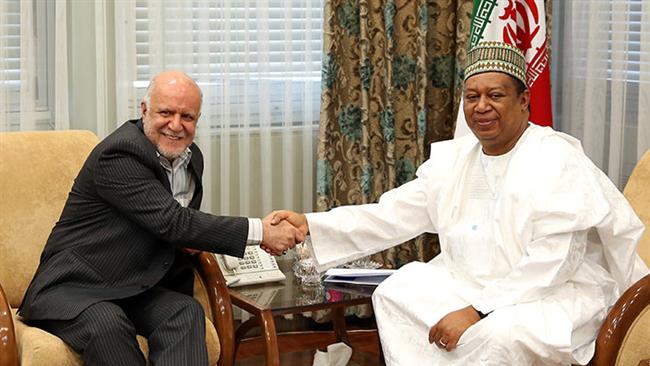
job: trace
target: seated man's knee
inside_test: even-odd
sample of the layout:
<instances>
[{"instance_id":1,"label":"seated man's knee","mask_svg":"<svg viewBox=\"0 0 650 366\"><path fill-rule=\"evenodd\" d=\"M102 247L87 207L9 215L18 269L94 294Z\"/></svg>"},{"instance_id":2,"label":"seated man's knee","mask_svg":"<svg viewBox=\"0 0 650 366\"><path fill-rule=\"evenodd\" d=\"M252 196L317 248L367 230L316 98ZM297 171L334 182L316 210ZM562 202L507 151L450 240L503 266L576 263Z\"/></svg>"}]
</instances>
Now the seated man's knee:
<instances>
[{"instance_id":1,"label":"seated man's knee","mask_svg":"<svg viewBox=\"0 0 650 366\"><path fill-rule=\"evenodd\" d=\"M419 279L428 274L432 274L431 269L432 267L427 264L419 262L412 262L403 266L395 273L379 284L379 285L373 293L373 301L383 299L393 301L402 301L405 293L404 289L408 289L413 283L414 279ZM422 288L420 285L418 289Z\"/></svg>"},{"instance_id":2,"label":"seated man's knee","mask_svg":"<svg viewBox=\"0 0 650 366\"><path fill-rule=\"evenodd\" d=\"M489 344L489 347L502 350L514 347L517 340L513 332L513 327L511 323L511 319L505 314L495 311L475 325L480 327L480 331L476 332L469 332L474 336L481 338L480 341Z\"/></svg>"},{"instance_id":3,"label":"seated man's knee","mask_svg":"<svg viewBox=\"0 0 650 366\"><path fill-rule=\"evenodd\" d=\"M372 298L373 304L382 301L392 298L396 296L399 297L400 292L398 291L402 286L401 282L393 280L391 282L391 278L388 278L378 285L374 292L373 291Z\"/></svg>"},{"instance_id":4,"label":"seated man's knee","mask_svg":"<svg viewBox=\"0 0 650 366\"><path fill-rule=\"evenodd\" d=\"M188 298L187 301L182 302L179 306L177 313L177 318L189 325L202 325L205 321L205 313L203 308L199 302L192 298Z\"/></svg>"},{"instance_id":5,"label":"seated man's knee","mask_svg":"<svg viewBox=\"0 0 650 366\"><path fill-rule=\"evenodd\" d=\"M516 340L513 336L511 327L505 326L501 326L497 324L493 324L494 326L490 327L487 339L487 341L490 345L490 347L497 349L509 349L516 346L515 345Z\"/></svg>"},{"instance_id":6,"label":"seated man's knee","mask_svg":"<svg viewBox=\"0 0 650 366\"><path fill-rule=\"evenodd\" d=\"M82 312L79 316L80 320L85 323L90 325L88 328L90 337L96 336L103 337L109 336L113 337L117 336L130 337L135 337L136 332L133 324L119 306L109 302L101 302L92 305Z\"/></svg>"},{"instance_id":7,"label":"seated man's knee","mask_svg":"<svg viewBox=\"0 0 650 366\"><path fill-rule=\"evenodd\" d=\"M193 300L189 302L187 307L187 311L194 320L195 321L200 322L204 322L205 320L205 313L203 308L199 302L193 299L190 300Z\"/></svg>"},{"instance_id":8,"label":"seated man's knee","mask_svg":"<svg viewBox=\"0 0 650 366\"><path fill-rule=\"evenodd\" d=\"M385 286L379 285L375 290L372 295L372 301L373 307L375 312L380 312L387 311L391 308L399 308L399 304L398 306L391 298L396 293L390 289L389 286Z\"/></svg>"}]
</instances>

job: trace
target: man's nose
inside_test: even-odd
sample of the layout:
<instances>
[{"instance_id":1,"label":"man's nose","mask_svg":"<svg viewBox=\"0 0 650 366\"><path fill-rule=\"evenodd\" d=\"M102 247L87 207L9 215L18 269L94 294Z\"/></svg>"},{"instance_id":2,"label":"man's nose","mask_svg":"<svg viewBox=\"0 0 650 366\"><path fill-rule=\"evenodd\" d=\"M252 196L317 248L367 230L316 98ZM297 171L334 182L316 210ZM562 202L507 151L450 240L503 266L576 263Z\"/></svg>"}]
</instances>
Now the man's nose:
<instances>
[{"instance_id":1,"label":"man's nose","mask_svg":"<svg viewBox=\"0 0 650 366\"><path fill-rule=\"evenodd\" d=\"M482 113L488 111L490 108L491 107L488 100L486 96L481 96L479 99L478 103L476 104L475 111L478 112Z\"/></svg>"},{"instance_id":2,"label":"man's nose","mask_svg":"<svg viewBox=\"0 0 650 366\"><path fill-rule=\"evenodd\" d=\"M181 118L180 114L174 114L168 123L168 128L174 131L181 131L183 127L182 128Z\"/></svg>"}]
</instances>

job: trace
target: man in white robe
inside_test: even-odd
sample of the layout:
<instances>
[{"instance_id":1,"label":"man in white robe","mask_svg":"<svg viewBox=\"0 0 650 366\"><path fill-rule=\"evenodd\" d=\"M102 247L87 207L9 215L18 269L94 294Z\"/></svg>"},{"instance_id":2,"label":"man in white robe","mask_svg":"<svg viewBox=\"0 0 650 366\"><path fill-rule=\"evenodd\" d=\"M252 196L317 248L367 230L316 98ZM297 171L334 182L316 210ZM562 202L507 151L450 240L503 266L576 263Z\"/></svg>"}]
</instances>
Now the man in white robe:
<instances>
[{"instance_id":1,"label":"man in white robe","mask_svg":"<svg viewBox=\"0 0 650 366\"><path fill-rule=\"evenodd\" d=\"M276 223L285 218L311 236L312 250L320 271L395 246L424 232L439 233L441 254L428 263L414 262L404 266L379 286L373 294L373 305L387 365L492 365L585 364L593 357L595 336L609 309L624 290L649 271L634 252L644 227L623 196L611 182L583 153L579 141L567 135L528 123L530 94L525 85L525 60L516 48L496 42L484 42L469 53L464 86L464 111L472 134L459 139L431 144L431 158L418 169L416 179L384 194L376 204L340 207L324 213L299 214L288 211L276 211Z\"/></svg>"}]
</instances>

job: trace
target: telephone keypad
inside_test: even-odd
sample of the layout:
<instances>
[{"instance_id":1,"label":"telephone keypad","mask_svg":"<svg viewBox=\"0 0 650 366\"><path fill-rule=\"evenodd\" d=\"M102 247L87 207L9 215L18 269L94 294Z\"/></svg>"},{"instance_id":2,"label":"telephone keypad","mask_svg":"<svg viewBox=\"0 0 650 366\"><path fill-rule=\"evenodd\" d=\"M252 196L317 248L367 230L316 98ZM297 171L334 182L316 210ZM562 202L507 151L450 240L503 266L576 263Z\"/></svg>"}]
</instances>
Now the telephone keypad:
<instances>
[{"instance_id":1,"label":"telephone keypad","mask_svg":"<svg viewBox=\"0 0 650 366\"><path fill-rule=\"evenodd\" d=\"M233 259L236 261L234 266L230 265L223 273L227 282L229 278L237 278L237 281L227 285L231 287L267 282L284 280L285 276L279 269L275 259L262 250L259 246L250 246L245 249L244 257L240 259ZM227 257L228 260L233 257Z\"/></svg>"}]
</instances>

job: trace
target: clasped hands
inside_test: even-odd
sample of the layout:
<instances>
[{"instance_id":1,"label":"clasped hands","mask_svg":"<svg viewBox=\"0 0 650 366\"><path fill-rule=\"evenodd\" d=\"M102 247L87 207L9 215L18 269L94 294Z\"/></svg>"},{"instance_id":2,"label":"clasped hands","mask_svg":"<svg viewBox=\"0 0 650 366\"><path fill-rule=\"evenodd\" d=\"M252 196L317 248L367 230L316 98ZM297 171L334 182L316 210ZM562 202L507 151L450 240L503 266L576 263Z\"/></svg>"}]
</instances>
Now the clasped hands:
<instances>
[{"instance_id":1,"label":"clasped hands","mask_svg":"<svg viewBox=\"0 0 650 366\"><path fill-rule=\"evenodd\" d=\"M283 210L272 212L262 219L263 229L263 239L260 246L268 253L277 256L285 254L287 250L304 241L305 237L309 232L307 221L305 215L291 211Z\"/></svg>"}]
</instances>

